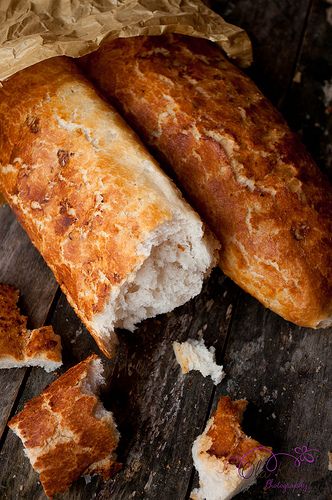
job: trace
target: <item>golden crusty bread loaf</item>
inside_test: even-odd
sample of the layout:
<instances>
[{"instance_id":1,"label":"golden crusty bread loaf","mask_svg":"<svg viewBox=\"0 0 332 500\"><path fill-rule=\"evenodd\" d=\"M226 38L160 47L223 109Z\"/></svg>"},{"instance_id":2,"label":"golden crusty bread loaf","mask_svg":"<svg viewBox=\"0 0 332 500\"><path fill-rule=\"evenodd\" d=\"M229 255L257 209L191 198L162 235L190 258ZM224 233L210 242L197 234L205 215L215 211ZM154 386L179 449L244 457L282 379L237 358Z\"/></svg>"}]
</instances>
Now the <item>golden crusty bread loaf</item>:
<instances>
[{"instance_id":1,"label":"golden crusty bread loaf","mask_svg":"<svg viewBox=\"0 0 332 500\"><path fill-rule=\"evenodd\" d=\"M63 58L56 58L38 64L19 73L6 82L0 92L0 187L33 242L45 259L73 307L95 338L100 348L108 355L112 355L116 338L113 331L116 326L134 329L136 322L173 309L200 292L203 280L215 261L215 251L218 245L210 234L205 234L201 220L184 200L173 184L163 173L132 131L113 108L102 99L73 63Z\"/></svg>"},{"instance_id":2,"label":"golden crusty bread loaf","mask_svg":"<svg viewBox=\"0 0 332 500\"><path fill-rule=\"evenodd\" d=\"M41 394L25 404L24 409L9 421L9 426L22 440L26 453L33 467L40 475L40 480L47 496L52 497L56 494L67 490L73 481L85 474L98 474L107 479L122 467L116 461L115 451L120 437L112 413L105 410L96 393L99 387L104 381L102 373L103 367L100 359L95 355L91 355L85 360L71 368L42 392Z\"/></svg>"},{"instance_id":3,"label":"golden crusty bread loaf","mask_svg":"<svg viewBox=\"0 0 332 500\"><path fill-rule=\"evenodd\" d=\"M195 207L208 223L222 244L220 266L226 274L265 305L285 318L300 325L317 328L331 325L332 311L332 188L296 136L290 131L281 115L261 93L250 79L228 61L217 47L206 41L183 36L168 35L159 37L140 37L111 41L85 59L84 66L107 96L122 110L125 117L171 166Z\"/></svg>"}]
</instances>

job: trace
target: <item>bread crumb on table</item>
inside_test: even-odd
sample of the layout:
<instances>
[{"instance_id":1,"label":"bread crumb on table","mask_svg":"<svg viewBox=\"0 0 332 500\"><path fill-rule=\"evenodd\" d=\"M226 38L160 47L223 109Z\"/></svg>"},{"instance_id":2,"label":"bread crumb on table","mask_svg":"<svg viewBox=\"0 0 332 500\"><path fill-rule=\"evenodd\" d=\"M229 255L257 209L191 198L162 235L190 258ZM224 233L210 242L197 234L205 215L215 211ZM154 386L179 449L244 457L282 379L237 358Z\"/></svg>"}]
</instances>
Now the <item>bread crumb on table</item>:
<instances>
[{"instance_id":1,"label":"bread crumb on table","mask_svg":"<svg viewBox=\"0 0 332 500\"><path fill-rule=\"evenodd\" d=\"M203 339L198 340L190 339L182 343L176 342L173 343L173 347L176 358L181 368L183 375L193 370L200 371L204 377L210 376L216 386L218 385L224 377L225 373L222 366L216 364L215 355L215 349L212 345L209 349L206 347Z\"/></svg>"}]
</instances>

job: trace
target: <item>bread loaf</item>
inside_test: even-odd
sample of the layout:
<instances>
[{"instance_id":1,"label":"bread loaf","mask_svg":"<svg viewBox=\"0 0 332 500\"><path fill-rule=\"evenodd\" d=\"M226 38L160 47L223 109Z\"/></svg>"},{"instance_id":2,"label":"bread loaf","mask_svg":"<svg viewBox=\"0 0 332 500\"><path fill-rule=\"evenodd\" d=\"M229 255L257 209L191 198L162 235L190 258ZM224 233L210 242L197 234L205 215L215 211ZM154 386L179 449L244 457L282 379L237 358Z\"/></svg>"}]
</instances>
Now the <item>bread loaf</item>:
<instances>
[{"instance_id":1,"label":"bread loaf","mask_svg":"<svg viewBox=\"0 0 332 500\"><path fill-rule=\"evenodd\" d=\"M6 82L0 92L0 188L32 240L50 267L72 306L94 336L100 348L108 355L112 355L115 337L111 335L115 326L133 330L136 323L147 317L172 310L200 292L203 280L215 261L215 251L218 245L209 232L205 234L201 220L183 200L179 192L158 166L115 110L100 98L90 83L83 78L74 64L64 58L55 58L22 71Z\"/></svg>"},{"instance_id":2,"label":"bread loaf","mask_svg":"<svg viewBox=\"0 0 332 500\"><path fill-rule=\"evenodd\" d=\"M300 325L317 328L331 325L332 305L332 188L298 139L289 129L281 116L248 78L228 61L217 47L206 41L182 36L167 35L159 37L140 37L117 40L107 43L85 60L86 69L104 92L119 108L127 119L170 165L196 208L209 224L222 244L220 265L225 274L271 309L287 319Z\"/></svg>"}]
</instances>

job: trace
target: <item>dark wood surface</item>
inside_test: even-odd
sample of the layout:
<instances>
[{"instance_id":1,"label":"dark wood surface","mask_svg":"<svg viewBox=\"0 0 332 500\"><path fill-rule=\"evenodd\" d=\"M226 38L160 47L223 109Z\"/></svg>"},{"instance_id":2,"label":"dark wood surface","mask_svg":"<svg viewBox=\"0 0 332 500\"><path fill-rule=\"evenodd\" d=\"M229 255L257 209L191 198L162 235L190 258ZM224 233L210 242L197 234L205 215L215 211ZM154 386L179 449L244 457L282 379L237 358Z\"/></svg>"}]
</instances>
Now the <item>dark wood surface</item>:
<instances>
[{"instance_id":1,"label":"dark wood surface","mask_svg":"<svg viewBox=\"0 0 332 500\"><path fill-rule=\"evenodd\" d=\"M261 478L256 485L238 498L248 499L275 498L296 498L324 500L332 497L332 472L328 471L327 451L332 451L331 351L332 329L317 331L295 327L264 308L215 269L199 297L173 312L143 323L134 334L120 332L120 350L115 360L104 360L108 383L103 393L104 405L114 412L122 437L119 448L119 458L124 464L123 470L112 480L105 484L95 477L87 485L82 477L61 499L114 499L185 500L198 481L192 466L191 445L196 436L201 433L221 394L247 398L250 402L244 425L249 433L278 452L290 453L298 445L318 449L315 463L294 467L294 461L283 455L274 482L291 484L305 482L310 490L304 494L301 490L264 489L266 478ZM212 6L228 20L244 27L253 40L255 63L248 73L280 109L302 138L322 169L332 177L332 114L323 91L326 82L332 82L332 25L327 23L327 9L332 5L318 0L236 0L220 0ZM55 374L48 374L38 368L0 371L0 499L45 499L38 479L24 454L20 441L5 427L8 418L22 408L24 403L36 395L59 374L97 349L93 341L58 290L52 275L6 206L0 209L0 281L14 284L22 290L21 308L30 316L31 327L50 322L62 337L64 352L64 367ZM173 355L172 341L204 337L206 344L215 346L218 361L223 363L227 376L217 388L195 371L183 377Z\"/></svg>"}]
</instances>

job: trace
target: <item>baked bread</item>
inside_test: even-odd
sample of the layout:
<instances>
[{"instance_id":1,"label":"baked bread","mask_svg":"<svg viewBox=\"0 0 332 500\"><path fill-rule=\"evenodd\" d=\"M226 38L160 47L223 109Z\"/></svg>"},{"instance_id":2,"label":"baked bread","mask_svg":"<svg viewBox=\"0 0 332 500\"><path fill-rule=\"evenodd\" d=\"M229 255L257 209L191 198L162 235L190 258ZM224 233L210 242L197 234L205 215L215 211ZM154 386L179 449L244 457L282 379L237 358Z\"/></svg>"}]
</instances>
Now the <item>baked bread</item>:
<instances>
[{"instance_id":1,"label":"baked bread","mask_svg":"<svg viewBox=\"0 0 332 500\"><path fill-rule=\"evenodd\" d=\"M185 374L192 370L199 371L205 377L210 376L214 384L218 385L224 377L225 373L223 370L223 366L216 364L215 353L215 348L211 345L209 349L206 347L203 339L197 340L193 339L189 339L183 343L177 342L173 342L173 348L177 361L181 368L182 373Z\"/></svg>"},{"instance_id":2,"label":"baked bread","mask_svg":"<svg viewBox=\"0 0 332 500\"><path fill-rule=\"evenodd\" d=\"M218 237L222 245L220 265L225 274L268 307L285 318L299 325L317 328L332 325L332 188L297 138L289 129L281 116L261 93L250 79L228 61L217 46L207 41L178 35L166 35L158 37L135 37L107 42L84 60L85 67L103 91L119 108L127 119L170 165L195 207Z\"/></svg>"},{"instance_id":3,"label":"baked bread","mask_svg":"<svg viewBox=\"0 0 332 500\"><path fill-rule=\"evenodd\" d=\"M240 426L247 404L246 400L233 401L227 396L223 396L219 401L216 411L209 421L203 433L195 440L192 451L194 464L199 474L200 487L192 492L191 496L192 500L229 500L255 483L258 476L272 452L271 448L260 445L257 441L245 435Z\"/></svg>"},{"instance_id":4,"label":"baked bread","mask_svg":"<svg viewBox=\"0 0 332 500\"><path fill-rule=\"evenodd\" d=\"M60 336L54 333L52 326L44 326L40 328L31 330L27 330L27 317L21 315L17 306L17 302L19 298L19 291L10 285L0 284L0 368L9 368L29 366L41 366L48 372L52 371L58 368L62 365L61 352L61 340Z\"/></svg>"},{"instance_id":5,"label":"baked bread","mask_svg":"<svg viewBox=\"0 0 332 500\"><path fill-rule=\"evenodd\" d=\"M93 335L102 351L112 357L116 337L112 334L115 326L132 330L137 322L171 310L187 301L200 292L203 280L215 262L216 240L204 230L201 220L183 199L180 194L115 110L100 98L92 86L79 72L74 63L64 58L54 58L24 70L8 80L0 91L0 188L32 240L50 267L72 306Z\"/></svg>"},{"instance_id":6,"label":"baked bread","mask_svg":"<svg viewBox=\"0 0 332 500\"><path fill-rule=\"evenodd\" d=\"M65 492L72 483L82 475L89 475L98 474L107 479L121 467L116 461L115 451L119 440L119 434L111 412L106 411L96 395L97 388L103 383L103 369L101 361L96 355L92 355L70 369L53 383L38 396L27 403L22 411L11 420L8 425L21 439L25 448L25 452L34 468L40 475L41 483L47 496L52 497L57 493Z\"/></svg>"}]
</instances>

